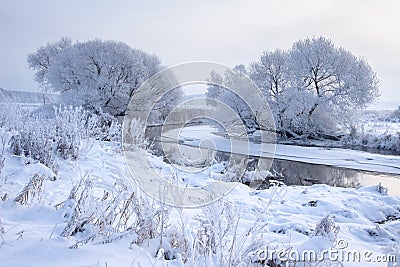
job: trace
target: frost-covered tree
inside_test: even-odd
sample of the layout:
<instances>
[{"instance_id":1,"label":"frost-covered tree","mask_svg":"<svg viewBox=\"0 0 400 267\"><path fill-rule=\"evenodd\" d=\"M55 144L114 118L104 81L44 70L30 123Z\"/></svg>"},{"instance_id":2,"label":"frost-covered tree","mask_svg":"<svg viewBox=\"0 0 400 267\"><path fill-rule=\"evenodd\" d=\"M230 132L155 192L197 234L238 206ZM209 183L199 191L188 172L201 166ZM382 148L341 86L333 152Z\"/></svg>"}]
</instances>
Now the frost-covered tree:
<instances>
[{"instance_id":1,"label":"frost-covered tree","mask_svg":"<svg viewBox=\"0 0 400 267\"><path fill-rule=\"evenodd\" d=\"M294 95L289 96L286 90L289 86L290 78L288 74L288 66L289 54L285 51L279 50L271 51L273 52L266 51L260 56L259 60L250 64L249 76L261 90L265 98L267 99L274 114L276 124L279 129L283 128L285 111L290 107L288 99Z\"/></svg>"},{"instance_id":2,"label":"frost-covered tree","mask_svg":"<svg viewBox=\"0 0 400 267\"><path fill-rule=\"evenodd\" d=\"M276 50L272 52L265 51L261 56L257 62L250 64L250 70L249 77L253 80L263 93L266 97L277 98L282 91L286 88L289 80L288 73L288 53L284 51L280 50Z\"/></svg>"},{"instance_id":3,"label":"frost-covered tree","mask_svg":"<svg viewBox=\"0 0 400 267\"><path fill-rule=\"evenodd\" d=\"M256 99L262 97L262 95L253 95L255 91L250 88L254 86L245 75L247 71L244 65L238 65L232 70L227 70L222 76L214 72L210 74L207 92L207 98L217 100L229 107L237 115L236 120L234 116L225 116L226 114L220 116L227 118L232 119L232 124L239 123L243 125L249 133L259 130L266 130L269 126L267 121L263 121L262 113L266 114L266 112ZM209 100L208 104L217 103Z\"/></svg>"},{"instance_id":4,"label":"frost-covered tree","mask_svg":"<svg viewBox=\"0 0 400 267\"><path fill-rule=\"evenodd\" d=\"M28 55L28 63L31 68L35 70L35 79L44 90L48 90L51 89L51 83L49 79L48 75L50 68L56 60L59 54L65 49L72 45L72 39L64 37L58 41L53 43L48 43L44 46L40 47L36 52Z\"/></svg>"},{"instance_id":5,"label":"frost-covered tree","mask_svg":"<svg viewBox=\"0 0 400 267\"><path fill-rule=\"evenodd\" d=\"M288 52L278 50L271 52L266 51L261 55L260 59L250 65L250 76L267 98L274 113L278 129L283 135L290 134L330 133L336 130L337 123L345 123L351 112L356 109L363 108L372 102L379 94L379 81L376 74L365 60L355 56L344 48L336 47L331 40L321 37L317 38L309 38L295 42Z\"/></svg>"},{"instance_id":6,"label":"frost-covered tree","mask_svg":"<svg viewBox=\"0 0 400 267\"><path fill-rule=\"evenodd\" d=\"M40 48L34 53L28 56L28 64L35 72L35 79L41 84L61 93L62 99L69 104L80 105L98 112L103 111L116 116L124 116L129 100L144 81L161 69L160 60L155 56L133 48L124 43L115 41L105 41L97 39L88 41L72 43L69 39L64 38L59 41Z\"/></svg>"},{"instance_id":7,"label":"frost-covered tree","mask_svg":"<svg viewBox=\"0 0 400 267\"><path fill-rule=\"evenodd\" d=\"M291 73L291 80L298 89L312 92L316 97L314 102L308 110L308 115L312 116L313 114L320 105L330 105L335 111L342 110L347 110L357 108L363 108L372 102L379 94L378 88L379 82L376 74L365 60L355 56L344 48L335 47L332 41L323 37L301 40L295 43L290 51L289 69Z\"/></svg>"}]
</instances>

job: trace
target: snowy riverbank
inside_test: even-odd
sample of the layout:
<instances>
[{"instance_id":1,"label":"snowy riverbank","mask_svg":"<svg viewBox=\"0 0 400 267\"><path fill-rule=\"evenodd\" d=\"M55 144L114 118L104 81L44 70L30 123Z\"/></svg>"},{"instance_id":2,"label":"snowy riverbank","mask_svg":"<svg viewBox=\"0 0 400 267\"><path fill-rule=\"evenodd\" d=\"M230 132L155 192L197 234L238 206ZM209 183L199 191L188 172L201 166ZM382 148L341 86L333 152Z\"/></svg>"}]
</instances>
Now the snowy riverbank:
<instances>
[{"instance_id":1,"label":"snowy riverbank","mask_svg":"<svg viewBox=\"0 0 400 267\"><path fill-rule=\"evenodd\" d=\"M250 155L275 158L308 163L319 164L359 170L396 174L400 174L400 156L375 154L357 150L334 148L310 147L288 145L283 145L277 144L274 155L269 151L263 151L261 144L254 143L250 143ZM217 132L218 130L210 126L204 125L200 126L192 126L167 132L163 135L167 137L177 136L176 131L180 131L179 136L181 142L186 145L195 146L214 148L219 151L231 152L231 144L228 138L225 138ZM247 145L246 141L235 140L236 144L242 142L242 145L236 145L233 153L243 154L247 154ZM214 147L210 146L211 142L201 142L206 139L211 140Z\"/></svg>"},{"instance_id":2,"label":"snowy riverbank","mask_svg":"<svg viewBox=\"0 0 400 267\"><path fill-rule=\"evenodd\" d=\"M159 259L155 258L157 240L145 242L139 245L131 244L133 235L126 235L110 243L101 244L90 242L75 249L68 248L84 237L89 228L85 228L73 236L66 238L59 236L66 225L65 210L53 207L66 199L73 186L77 184L82 175L89 174L94 180L94 190L101 191L127 171L124 158L118 145L106 142L89 141L76 161L58 160L59 168L56 180L51 179L53 175L49 169L40 164L27 164L24 158L8 155L2 177L2 194L6 193L9 199L0 203L0 216L3 233L1 234L0 259L0 266L184 266L179 256L172 260ZM400 225L400 197L390 197L376 186L362 187L358 189L329 187L325 185L273 187L269 189L256 191L237 183L235 187L221 203L228 203L235 212L238 220L238 227L227 232L226 240L232 240L233 236L241 237L256 224L260 226L257 231L251 233L252 238L245 242L250 243L262 240L268 249L297 251L314 250L318 253L328 249L342 251L360 252L361 260L354 262L343 261L344 266L387 266L380 256L397 255L399 261ZM41 196L28 206L22 206L12 201L32 176L37 173L47 177L43 182ZM196 209L172 210L169 221L170 227L178 227L184 220L188 236L195 236L199 222L193 219L196 215L204 213L204 209ZM327 215L330 217L337 232L337 237L332 233L325 236L315 232L316 224ZM186 262L186 266L212 266L212 261L204 262L204 258L194 257ZM153 156L148 157L161 168L170 169L167 165ZM211 179L205 175L198 174L198 179ZM327 264L336 264L328 259ZM315 262L310 262L310 266L316 266ZM210 207L218 207L219 202ZM178 255L178 250L172 252Z\"/></svg>"}]
</instances>

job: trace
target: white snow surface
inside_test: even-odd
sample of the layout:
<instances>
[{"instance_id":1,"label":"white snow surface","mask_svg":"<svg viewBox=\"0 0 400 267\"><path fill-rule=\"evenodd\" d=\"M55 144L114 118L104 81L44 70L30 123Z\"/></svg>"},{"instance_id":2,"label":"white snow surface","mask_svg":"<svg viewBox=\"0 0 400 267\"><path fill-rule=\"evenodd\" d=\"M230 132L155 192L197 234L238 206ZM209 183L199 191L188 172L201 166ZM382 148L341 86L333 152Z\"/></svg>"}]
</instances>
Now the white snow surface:
<instances>
[{"instance_id":1,"label":"white snow surface","mask_svg":"<svg viewBox=\"0 0 400 267\"><path fill-rule=\"evenodd\" d=\"M89 244L73 249L67 248L76 242L75 237L63 238L60 234L66 223L62 210L56 210L54 206L67 198L72 187L85 173L112 182L115 177L114 167L126 171L125 160L118 145L114 143L94 141L88 141L77 160L57 160L60 167L55 181L51 178L55 174L41 164L27 163L25 158L7 155L5 167L2 174L2 186L0 191L9 195L10 199L6 201L0 201L0 217L4 231L0 236L0 266L184 266L183 262L177 259L168 261L155 258L153 242L146 242L142 246L131 245L129 236L111 243L99 245ZM312 236L316 223L329 214L339 231L336 240L345 240L348 250L372 253L368 263L363 257L360 262L343 262L344 266L387 266L387 263L374 262L377 257L386 253L396 254L400 260L400 219L395 219L378 225L377 222L385 221L389 217L400 218L400 197L391 197L378 192L376 186L364 187L357 189L332 187L325 185L273 187L269 189L256 191L242 184L237 184L226 199L234 204L241 216L239 228L245 231L257 220L264 222L263 238L271 247L292 248L301 251L305 249L314 249L318 251L331 247L335 248L335 241L332 237ZM33 173L41 173L49 179L44 179L42 197L36 204L26 207L13 202L13 198L20 192ZM331 151L325 152L316 149L308 150L295 150L302 151L303 161L313 151L326 156L325 161L332 159ZM167 172L170 168L157 157L149 155L154 164ZM184 214L192 225L192 217L201 211L197 209L184 209ZM192 184L201 184L211 178L205 175L198 174ZM174 224L180 219L174 216L170 221ZM380 164L385 157L379 158L375 161ZM344 153L336 158L348 158ZM353 152L359 157L365 153ZM356 166L365 166L360 163L352 163ZM204 266L203 262L196 266ZM278 148L278 154L283 155Z\"/></svg>"}]
</instances>

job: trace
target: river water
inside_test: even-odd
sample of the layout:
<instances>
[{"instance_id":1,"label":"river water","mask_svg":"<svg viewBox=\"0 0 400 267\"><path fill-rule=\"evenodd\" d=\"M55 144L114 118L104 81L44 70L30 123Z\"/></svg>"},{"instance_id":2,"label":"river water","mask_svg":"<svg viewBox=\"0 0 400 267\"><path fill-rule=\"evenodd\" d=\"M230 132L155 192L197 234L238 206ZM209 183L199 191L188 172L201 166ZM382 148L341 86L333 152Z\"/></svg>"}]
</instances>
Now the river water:
<instances>
[{"instance_id":1,"label":"river water","mask_svg":"<svg viewBox=\"0 0 400 267\"><path fill-rule=\"evenodd\" d=\"M400 175L394 174L367 171L331 166L301 162L290 160L251 157L252 166L257 164L260 170L269 170L275 175L269 179L282 181L285 185L299 185L326 184L332 186L351 188L356 188L360 186L367 186L381 184L388 189L389 195L393 195L400 196ZM154 138L160 131L159 129L152 129L146 132L147 137L153 137L153 141L152 150L159 155L163 155L163 149L158 138ZM181 143L181 147L184 148L186 154L192 155L196 158L200 148L187 145ZM224 152L216 151L215 156L220 160L228 160L231 154ZM256 187L266 188L269 184L269 180L255 183ZM235 154L235 157L241 157L246 158L246 156Z\"/></svg>"}]
</instances>

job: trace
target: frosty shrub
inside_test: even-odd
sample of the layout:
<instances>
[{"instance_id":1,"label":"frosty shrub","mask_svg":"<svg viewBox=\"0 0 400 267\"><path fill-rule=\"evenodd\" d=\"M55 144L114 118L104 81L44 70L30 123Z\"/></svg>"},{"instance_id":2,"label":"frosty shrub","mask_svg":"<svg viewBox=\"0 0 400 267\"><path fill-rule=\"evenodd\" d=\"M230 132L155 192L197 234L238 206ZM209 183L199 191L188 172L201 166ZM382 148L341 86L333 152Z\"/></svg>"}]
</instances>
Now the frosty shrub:
<instances>
[{"instance_id":1,"label":"frosty shrub","mask_svg":"<svg viewBox=\"0 0 400 267\"><path fill-rule=\"evenodd\" d=\"M243 183L247 180L244 179L247 177L244 177L245 173L244 171L247 165L246 159L240 159L242 158L235 156L237 155L232 155L232 158L230 162L226 164L226 168L224 174L219 178L223 181L228 182L239 182Z\"/></svg>"},{"instance_id":2,"label":"frosty shrub","mask_svg":"<svg viewBox=\"0 0 400 267\"><path fill-rule=\"evenodd\" d=\"M133 237L132 243L139 244L151 239L160 238L161 234L166 226L168 215L168 211L162 206L142 196L125 183L125 180L116 177L115 183L111 184L96 177L84 176L79 183L73 187L67 200L59 204L65 212L66 224L61 234L64 237L72 237L78 241L70 248L77 248L81 245L89 243L98 244L109 243L128 235Z\"/></svg>"},{"instance_id":3,"label":"frosty shrub","mask_svg":"<svg viewBox=\"0 0 400 267\"><path fill-rule=\"evenodd\" d=\"M26 205L33 204L35 200L39 202L42 191L42 187L44 178L43 174L41 177L39 174L35 174L29 181L28 183L23 189L16 197L14 201L22 205Z\"/></svg>"},{"instance_id":4,"label":"frosty shrub","mask_svg":"<svg viewBox=\"0 0 400 267\"><path fill-rule=\"evenodd\" d=\"M101 112L100 114L87 113L87 120L85 126L85 137L91 137L103 141L121 141L121 125L117 119L109 114Z\"/></svg>"},{"instance_id":5,"label":"frosty shrub","mask_svg":"<svg viewBox=\"0 0 400 267\"><path fill-rule=\"evenodd\" d=\"M215 255L219 260L222 265L223 256L226 245L227 245L229 236L233 231L238 220L238 215L233 205L228 202L219 201L211 205L205 206L202 210L202 214L197 215L195 219L199 222L200 226L198 229L197 234L195 248L196 252L201 256L205 256L206 257Z\"/></svg>"},{"instance_id":6,"label":"frosty shrub","mask_svg":"<svg viewBox=\"0 0 400 267\"><path fill-rule=\"evenodd\" d=\"M10 143L10 147L13 154L28 156L46 165L54 170L57 168L54 162L55 156L58 155L65 159L71 158L76 159L79 154L79 147L81 140L84 136L87 119L85 112L81 108L63 107L55 108L54 118L45 118L39 114L28 115L23 117L24 123L15 128L16 133L11 138Z\"/></svg>"},{"instance_id":7,"label":"frosty shrub","mask_svg":"<svg viewBox=\"0 0 400 267\"><path fill-rule=\"evenodd\" d=\"M397 154L400 153L400 131L395 134L386 133L380 134L369 133L359 132L354 129L348 135L344 136L341 140L342 144L346 147L361 147L372 148L382 150L386 150L394 152Z\"/></svg>"},{"instance_id":8,"label":"frosty shrub","mask_svg":"<svg viewBox=\"0 0 400 267\"><path fill-rule=\"evenodd\" d=\"M380 181L376 188L376 191L380 194L384 195L388 195L388 189L386 187L382 186L381 182Z\"/></svg>"},{"instance_id":9,"label":"frosty shrub","mask_svg":"<svg viewBox=\"0 0 400 267\"><path fill-rule=\"evenodd\" d=\"M339 231L339 228L335 226L334 222L333 221L330 217L331 216L327 215L319 222L317 224L314 230L313 235L314 236L329 236L334 235L334 237L336 237Z\"/></svg>"},{"instance_id":10,"label":"frosty shrub","mask_svg":"<svg viewBox=\"0 0 400 267\"><path fill-rule=\"evenodd\" d=\"M38 116L44 120L56 120L57 125L64 124L58 128L67 127L75 127L77 131L75 132L80 133L82 138L92 138L103 141L120 141L120 124L116 118L107 113L100 112L95 114L85 110L81 107L61 106L57 107L53 106L43 106L32 112L32 116ZM67 122L67 124L63 123Z\"/></svg>"},{"instance_id":11,"label":"frosty shrub","mask_svg":"<svg viewBox=\"0 0 400 267\"><path fill-rule=\"evenodd\" d=\"M192 260L199 263L203 261L206 266L248 266L257 260L256 255L257 251L262 248L264 244L262 240L258 235L265 225L257 221L251 226L244 230L239 230L239 226L240 216L233 203L226 201L220 200L215 203L203 207L201 214L196 215L195 219L199 224L193 246L193 253Z\"/></svg>"},{"instance_id":12,"label":"frosty shrub","mask_svg":"<svg viewBox=\"0 0 400 267\"><path fill-rule=\"evenodd\" d=\"M394 122L400 122L400 105L391 115L389 119Z\"/></svg>"},{"instance_id":13,"label":"frosty shrub","mask_svg":"<svg viewBox=\"0 0 400 267\"><path fill-rule=\"evenodd\" d=\"M80 142L84 132L86 120L85 116L85 112L80 108L74 108L70 107L62 108L55 108L56 113L55 114L54 124L55 130L55 147L57 154L65 159L70 158L76 159L79 154L79 148Z\"/></svg>"},{"instance_id":14,"label":"frosty shrub","mask_svg":"<svg viewBox=\"0 0 400 267\"><path fill-rule=\"evenodd\" d=\"M133 146L136 147L140 147L144 148L147 145L145 141L145 134L143 130L145 126L143 122L135 118L134 118L130 120L126 120L124 123L128 124L126 128L127 130L124 137L124 144L128 144Z\"/></svg>"},{"instance_id":15,"label":"frosty shrub","mask_svg":"<svg viewBox=\"0 0 400 267\"><path fill-rule=\"evenodd\" d=\"M70 107L61 106L57 107L42 107L38 110L30 113L18 111L15 119L24 123L14 123L10 121L6 121L5 125L14 132L9 143L13 154L27 156L44 164L56 171L57 167L54 161L56 156L60 156L64 159L76 159L79 155L79 150L82 138L92 138L103 141L105 140L110 141L120 140L120 125L116 119L108 114L102 113L98 115L92 114L80 107Z\"/></svg>"},{"instance_id":16,"label":"frosty shrub","mask_svg":"<svg viewBox=\"0 0 400 267\"><path fill-rule=\"evenodd\" d=\"M41 120L37 118L33 118L26 121L17 132L18 133L11 137L10 144L11 152L16 155L22 155L31 157L33 159L38 161L55 170L56 168L54 161L56 143L55 136L55 128L50 125L45 123Z\"/></svg>"},{"instance_id":17,"label":"frosty shrub","mask_svg":"<svg viewBox=\"0 0 400 267\"><path fill-rule=\"evenodd\" d=\"M193 257L193 252L194 236L192 233L192 229L189 223L188 218L185 218L183 214L183 209L177 207L176 210L178 214L179 219L177 224L172 224L167 230L165 234L170 246L173 253L172 257L178 258L180 257L183 262L186 263Z\"/></svg>"},{"instance_id":18,"label":"frosty shrub","mask_svg":"<svg viewBox=\"0 0 400 267\"><path fill-rule=\"evenodd\" d=\"M4 128L2 129L6 131L9 130L15 130L20 128L25 122L24 118L29 115L29 111L23 109L20 105L16 104L6 103L0 103L0 128Z\"/></svg>"}]
</instances>

